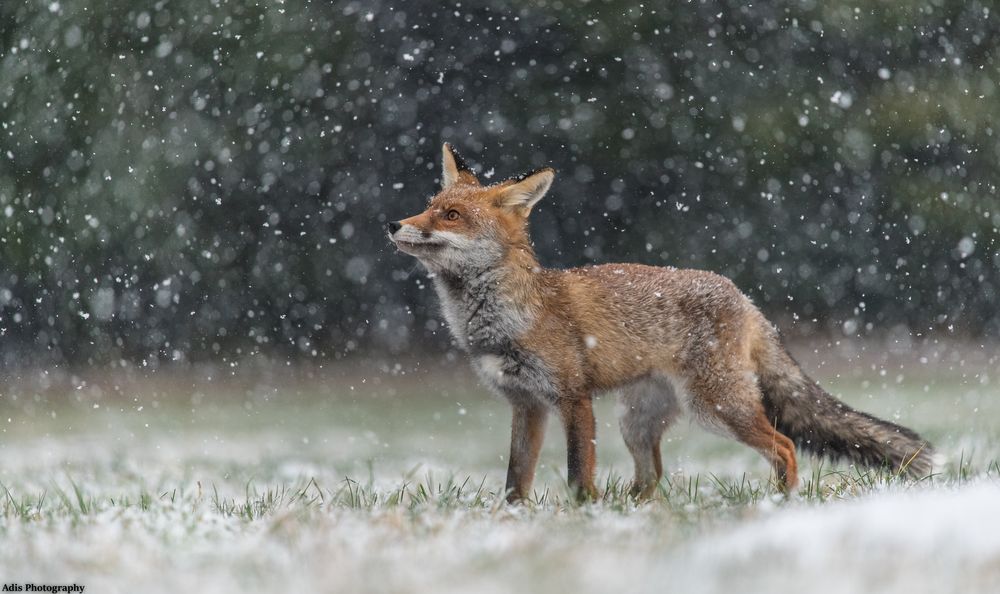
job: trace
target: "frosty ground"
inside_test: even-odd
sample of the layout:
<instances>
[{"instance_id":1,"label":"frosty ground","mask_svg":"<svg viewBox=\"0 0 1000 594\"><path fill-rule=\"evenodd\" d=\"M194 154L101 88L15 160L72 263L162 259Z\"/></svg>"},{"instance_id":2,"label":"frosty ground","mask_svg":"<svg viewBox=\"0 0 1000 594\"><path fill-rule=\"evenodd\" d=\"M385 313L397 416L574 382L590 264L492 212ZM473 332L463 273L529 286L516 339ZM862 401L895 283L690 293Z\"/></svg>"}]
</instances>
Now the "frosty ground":
<instances>
[{"instance_id":1,"label":"frosty ground","mask_svg":"<svg viewBox=\"0 0 1000 594\"><path fill-rule=\"evenodd\" d=\"M2 389L0 448L0 580L86 584L87 592L268 591L523 591L636 592L690 589L708 592L776 590L909 592L992 591L1000 580L1000 417L994 348L980 345L799 345L794 351L827 387L851 404L922 431L948 459L937 475L917 482L804 459L800 492L787 500L770 489L766 465L756 454L682 420L667 436L662 450L669 473L655 501L638 506L621 495L631 469L608 398L598 403L599 471L605 498L581 507L566 503L562 435L551 425L533 503L515 508L500 503L510 412L472 380L459 356L441 365L389 362L371 367L340 364L286 367L269 362L159 370L26 371Z\"/></svg>"}]
</instances>

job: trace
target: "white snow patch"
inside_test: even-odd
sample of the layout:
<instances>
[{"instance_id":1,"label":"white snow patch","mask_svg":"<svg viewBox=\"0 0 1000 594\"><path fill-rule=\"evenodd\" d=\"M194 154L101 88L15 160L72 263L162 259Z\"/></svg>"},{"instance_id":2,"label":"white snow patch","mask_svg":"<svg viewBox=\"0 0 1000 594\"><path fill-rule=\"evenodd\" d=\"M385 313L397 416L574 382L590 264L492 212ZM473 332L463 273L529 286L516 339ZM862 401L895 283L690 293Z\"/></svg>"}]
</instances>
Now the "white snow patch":
<instances>
[{"instance_id":1,"label":"white snow patch","mask_svg":"<svg viewBox=\"0 0 1000 594\"><path fill-rule=\"evenodd\" d=\"M834 593L872 591L886 593L990 591L1000 574L1000 514L995 513L1000 499L1000 484L984 483L957 490L944 489L916 492L891 492L856 501L783 511L699 541L678 565L686 568L685 577L702 592L762 591L800 591L806 583L809 591Z\"/></svg>"}]
</instances>

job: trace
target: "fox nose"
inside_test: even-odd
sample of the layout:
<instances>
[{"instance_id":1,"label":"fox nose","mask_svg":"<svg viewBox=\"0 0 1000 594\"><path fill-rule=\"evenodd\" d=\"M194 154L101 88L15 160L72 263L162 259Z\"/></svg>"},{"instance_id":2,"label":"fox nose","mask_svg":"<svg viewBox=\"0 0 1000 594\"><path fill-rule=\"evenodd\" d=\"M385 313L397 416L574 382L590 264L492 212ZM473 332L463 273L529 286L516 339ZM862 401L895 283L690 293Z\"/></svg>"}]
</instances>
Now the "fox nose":
<instances>
[{"instance_id":1,"label":"fox nose","mask_svg":"<svg viewBox=\"0 0 1000 594\"><path fill-rule=\"evenodd\" d=\"M393 221L387 224L387 227L390 234L395 234L402 226L399 222Z\"/></svg>"}]
</instances>

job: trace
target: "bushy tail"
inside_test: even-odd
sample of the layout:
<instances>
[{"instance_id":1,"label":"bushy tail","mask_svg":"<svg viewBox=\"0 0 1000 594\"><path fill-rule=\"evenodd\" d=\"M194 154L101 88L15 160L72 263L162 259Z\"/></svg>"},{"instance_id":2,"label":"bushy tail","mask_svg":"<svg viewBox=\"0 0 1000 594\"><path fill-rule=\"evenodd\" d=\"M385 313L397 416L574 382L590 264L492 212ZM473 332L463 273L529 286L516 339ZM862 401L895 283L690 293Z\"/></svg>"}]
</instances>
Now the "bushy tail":
<instances>
[{"instance_id":1,"label":"bushy tail","mask_svg":"<svg viewBox=\"0 0 1000 594\"><path fill-rule=\"evenodd\" d=\"M928 476L933 469L933 450L929 443L914 431L851 408L828 393L804 373L775 337L769 337L765 355L760 359L759 380L764 396L764 404L768 416L775 424L777 430L793 440L800 449L833 459L845 459L860 465L875 467L884 465L914 477Z\"/></svg>"}]
</instances>

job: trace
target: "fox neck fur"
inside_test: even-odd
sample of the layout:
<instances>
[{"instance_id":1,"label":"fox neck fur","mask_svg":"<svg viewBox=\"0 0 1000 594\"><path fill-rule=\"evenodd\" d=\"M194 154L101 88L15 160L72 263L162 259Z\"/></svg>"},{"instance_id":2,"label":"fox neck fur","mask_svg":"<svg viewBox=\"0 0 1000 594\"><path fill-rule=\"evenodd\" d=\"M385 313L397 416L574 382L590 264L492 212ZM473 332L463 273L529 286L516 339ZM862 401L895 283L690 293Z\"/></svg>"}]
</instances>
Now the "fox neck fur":
<instances>
[{"instance_id":1,"label":"fox neck fur","mask_svg":"<svg viewBox=\"0 0 1000 594\"><path fill-rule=\"evenodd\" d=\"M459 346L473 354L498 354L512 349L516 338L529 327L542 305L542 293L537 277L541 269L530 247L522 246L508 251L499 262L485 264L473 262L448 269L434 270L434 283L451 331Z\"/></svg>"},{"instance_id":2,"label":"fox neck fur","mask_svg":"<svg viewBox=\"0 0 1000 594\"><path fill-rule=\"evenodd\" d=\"M435 272L434 282L448 325L458 345L472 355L474 368L483 382L495 392L513 402L556 404L560 397L559 382L541 357L520 345L518 339L535 321L543 306L544 290L540 277L544 274L529 246L511 249L497 264L483 267L471 265Z\"/></svg>"}]
</instances>

